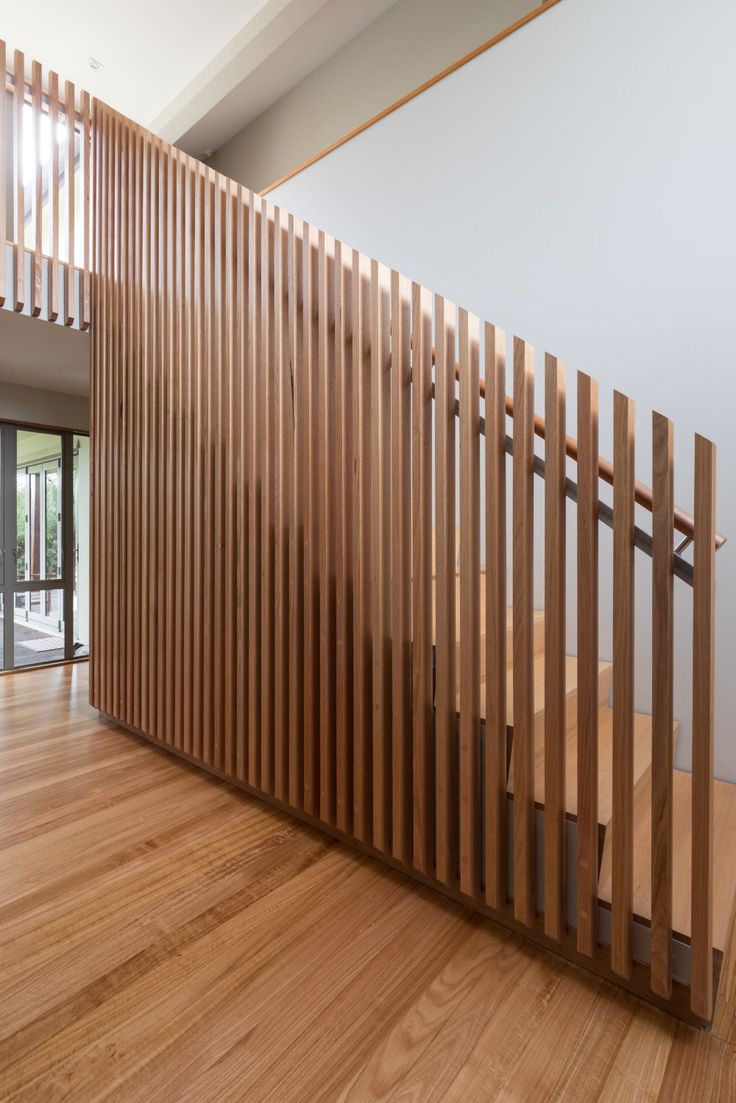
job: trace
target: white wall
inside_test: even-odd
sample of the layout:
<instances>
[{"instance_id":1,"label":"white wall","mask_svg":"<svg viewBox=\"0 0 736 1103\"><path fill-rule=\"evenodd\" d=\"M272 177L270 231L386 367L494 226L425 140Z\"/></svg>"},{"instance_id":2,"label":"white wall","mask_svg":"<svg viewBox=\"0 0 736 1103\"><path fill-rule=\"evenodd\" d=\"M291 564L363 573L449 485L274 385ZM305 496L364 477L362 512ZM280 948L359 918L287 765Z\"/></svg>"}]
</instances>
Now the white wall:
<instances>
[{"instance_id":1,"label":"white wall","mask_svg":"<svg viewBox=\"0 0 736 1103\"><path fill-rule=\"evenodd\" d=\"M736 6L729 0L700 2L564 0L540 18L273 193L272 200L536 345L539 365L546 349L601 380L601 452L611 455L611 390L617 387L637 400L637 476L650 483L650 410L658 409L676 421L678 505L691 508L692 436L697 430L719 444L718 527L732 538L718 556L717 774L736 780L736 741L731 736L736 710L736 494L736 435L732 422L736 405L736 145L732 139L736 108ZM684 723L677 763L689 764L690 728L689 592L678 582L677 715ZM648 707L649 654L647 628L650 599L642 556L638 556L638 707ZM610 602L610 539L602 530L602 598ZM602 618L601 651L610 649L610 607ZM572 624L568 625L568 651L575 651Z\"/></svg>"},{"instance_id":2,"label":"white wall","mask_svg":"<svg viewBox=\"0 0 736 1103\"><path fill-rule=\"evenodd\" d=\"M218 150L210 162L215 169L255 190L265 188L509 25L537 5L537 0L399 0Z\"/></svg>"},{"instance_id":3,"label":"white wall","mask_svg":"<svg viewBox=\"0 0 736 1103\"><path fill-rule=\"evenodd\" d=\"M89 431L90 403L87 397L45 390L35 387L26 387L0 380L0 419L61 428L75 429ZM40 325L45 323L33 323Z\"/></svg>"}]
</instances>

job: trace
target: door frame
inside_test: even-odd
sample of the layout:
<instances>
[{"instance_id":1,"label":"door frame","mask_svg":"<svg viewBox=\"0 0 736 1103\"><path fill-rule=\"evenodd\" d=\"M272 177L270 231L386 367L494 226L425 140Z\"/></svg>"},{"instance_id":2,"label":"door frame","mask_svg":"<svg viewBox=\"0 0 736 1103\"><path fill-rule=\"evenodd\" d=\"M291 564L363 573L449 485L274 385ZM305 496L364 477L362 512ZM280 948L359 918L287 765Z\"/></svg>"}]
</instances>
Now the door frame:
<instances>
[{"instance_id":1,"label":"door frame","mask_svg":"<svg viewBox=\"0 0 736 1103\"><path fill-rule=\"evenodd\" d=\"M73 487L73 449L75 436L88 436L88 432L5 421L0 421L0 501L2 505L0 520L0 590L3 596L3 656L0 664L3 673L45 665L43 662L20 667L15 665L15 594L61 590L64 625L64 658L53 662L66 662L74 660L74 559L76 552L76 534L74 530ZM17 578L17 434L19 430L51 434L61 436L60 494L61 526L61 571L58 579L33 581Z\"/></svg>"}]
</instances>

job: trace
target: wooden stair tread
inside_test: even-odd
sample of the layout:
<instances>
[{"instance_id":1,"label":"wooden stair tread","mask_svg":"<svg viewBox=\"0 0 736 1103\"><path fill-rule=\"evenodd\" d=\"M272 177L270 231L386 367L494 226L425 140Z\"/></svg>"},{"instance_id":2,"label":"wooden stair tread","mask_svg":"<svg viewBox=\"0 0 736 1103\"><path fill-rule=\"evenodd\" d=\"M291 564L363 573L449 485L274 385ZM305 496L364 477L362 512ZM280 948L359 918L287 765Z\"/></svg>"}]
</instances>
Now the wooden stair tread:
<instances>
[{"instance_id":1,"label":"wooden stair tread","mask_svg":"<svg viewBox=\"0 0 736 1103\"><path fill-rule=\"evenodd\" d=\"M736 898L736 784L715 780L714 785L714 868L713 872L714 904L713 944L718 950L726 951ZM691 826L692 774L676 769L673 773L673 929L689 937L691 931L690 900L691 870ZM651 918L650 868L651 856L651 780L648 772L636 792L634 806L634 911L644 918ZM610 832L605 844L599 884L600 900L611 902L611 851Z\"/></svg>"},{"instance_id":2,"label":"wooden stair tread","mask_svg":"<svg viewBox=\"0 0 736 1103\"><path fill-rule=\"evenodd\" d=\"M577 692L577 674L578 670L577 657L567 655L565 663L567 706L567 731L575 724L575 704ZM533 670L535 727L541 730L544 711L544 654L535 657ZM606 705L609 697L612 671L612 664L601 660L598 664L599 684L599 707ZM513 670L509 669L507 675L507 726L513 726ZM486 686L483 669L481 672L480 699L480 715L483 720L486 716ZM460 712L460 697L458 692L457 703Z\"/></svg>"},{"instance_id":3,"label":"wooden stair tread","mask_svg":"<svg viewBox=\"0 0 736 1103\"><path fill-rule=\"evenodd\" d=\"M598 813L599 823L603 826L609 825L612 808L612 768L613 746L612 710L606 707L599 711L599 774ZM651 716L636 714L634 720L634 782L636 791L648 774L651 763ZM566 811L572 815L577 815L577 732L575 728L568 732L566 742ZM538 742L535 760L535 800L543 806L545 798L544 775L544 746ZM508 792L513 793L513 763L509 772ZM673 734L675 741L679 730L679 724L675 724Z\"/></svg>"}]
</instances>

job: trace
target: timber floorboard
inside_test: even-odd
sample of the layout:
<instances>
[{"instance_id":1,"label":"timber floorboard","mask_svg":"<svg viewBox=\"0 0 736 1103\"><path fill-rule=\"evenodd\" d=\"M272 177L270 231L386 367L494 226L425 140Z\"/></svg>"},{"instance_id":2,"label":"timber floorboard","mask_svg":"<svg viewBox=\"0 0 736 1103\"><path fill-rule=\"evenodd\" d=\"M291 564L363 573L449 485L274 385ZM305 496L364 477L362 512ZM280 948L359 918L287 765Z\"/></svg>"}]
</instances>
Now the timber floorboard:
<instances>
[{"instance_id":1,"label":"timber floorboard","mask_svg":"<svg viewBox=\"0 0 736 1103\"><path fill-rule=\"evenodd\" d=\"M0 678L0 1100L5 1101L139 1101L147 1103L397 1101L656 1101L680 1103L736 1100L736 987L731 946L712 1034L697 1031L367 858L99 718L87 703L88 668L78 665Z\"/></svg>"}]
</instances>

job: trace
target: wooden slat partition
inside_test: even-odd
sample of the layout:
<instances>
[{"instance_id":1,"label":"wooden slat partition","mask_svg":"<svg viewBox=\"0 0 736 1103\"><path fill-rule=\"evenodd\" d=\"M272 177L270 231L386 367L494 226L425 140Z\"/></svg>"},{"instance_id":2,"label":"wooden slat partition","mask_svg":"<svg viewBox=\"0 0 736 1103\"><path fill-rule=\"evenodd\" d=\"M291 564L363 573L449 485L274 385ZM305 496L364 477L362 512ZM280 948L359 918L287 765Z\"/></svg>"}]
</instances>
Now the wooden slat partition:
<instances>
[{"instance_id":1,"label":"wooden slat partition","mask_svg":"<svg viewBox=\"0 0 736 1103\"><path fill-rule=\"evenodd\" d=\"M565 368L556 358L548 354L545 359L545 419L547 427L545 442L545 699L544 722L544 803L545 807L544 858L544 900L545 932L559 941L566 928L565 869L566 759L566 723L565 708L566 686L565 658L566 654L566 499L565 495L566 469L565 443L566 427Z\"/></svg>"},{"instance_id":2,"label":"wooden slat partition","mask_svg":"<svg viewBox=\"0 0 736 1103\"><path fill-rule=\"evenodd\" d=\"M391 760L392 795L392 854L400 861L409 861L411 857L412 813L411 767L412 763L412 546L412 493L411 448L412 444L411 367L411 292L407 281L395 271L391 275L391 527L390 575L391 579L390 615L392 709L391 716L392 749Z\"/></svg>"},{"instance_id":3,"label":"wooden slat partition","mask_svg":"<svg viewBox=\"0 0 736 1103\"><path fill-rule=\"evenodd\" d=\"M667 999L672 994L671 965L673 870L673 762L674 604L673 546L674 526L674 432L672 423L660 414L654 412L652 424L653 456L653 490L652 637L652 666L656 673L652 689L652 816L651 862L652 916L651 980L653 990Z\"/></svg>"},{"instance_id":4,"label":"wooden slat partition","mask_svg":"<svg viewBox=\"0 0 736 1103\"><path fill-rule=\"evenodd\" d=\"M714 444L699 435L695 436L694 504L695 533L693 602L693 694L692 757L693 777L692 800L692 885L691 889L692 971L691 1005L694 1012L707 1020L713 1012L713 824L715 624L715 498L716 452Z\"/></svg>"},{"instance_id":5,"label":"wooden slat partition","mask_svg":"<svg viewBox=\"0 0 736 1103\"><path fill-rule=\"evenodd\" d=\"M486 904L501 911L507 903L507 688L506 467L506 360L505 333L487 322L484 335L485 355L485 528L486 547L485 674L486 692L484 792L485 802L484 871Z\"/></svg>"},{"instance_id":6,"label":"wooden slat partition","mask_svg":"<svg viewBox=\"0 0 736 1103\"><path fill-rule=\"evenodd\" d=\"M613 694L612 828L612 969L628 978L631 968L631 934L633 903L634 797L634 460L635 406L626 396L616 392L614 398L614 505L613 654L615 676Z\"/></svg>"},{"instance_id":7,"label":"wooden slat partition","mask_svg":"<svg viewBox=\"0 0 736 1103\"><path fill-rule=\"evenodd\" d=\"M535 455L534 363L531 345L514 338L514 401L507 399L504 332L246 191L95 102L92 107L94 272L90 298L93 335L93 703L106 714L536 941L692 1019L708 1019L713 1005L712 889L713 771L714 452L701 437L696 446L694 607L692 987L673 975L672 767L675 534L672 426L654 415L651 970L645 961L648 931L633 911L634 555L645 542L636 527L633 402L614 396L613 602L613 883L609 947L597 890L600 854L598 728L602 700L599 646L598 525L612 510L599 500L598 385L578 374L575 456L567 438L565 370L555 356L545 356L545 456ZM535 563L544 566L544 674L535 599ZM576 662L566 657L566 621L576 599ZM576 553L566 552L569 500L576 502ZM534 520L535 476L544 475L544 515ZM507 607L507 537L511 537L511 612ZM576 738L576 781L565 756ZM512 493L507 502L507 455L512 454Z\"/></svg>"},{"instance_id":8,"label":"wooden slat partition","mask_svg":"<svg viewBox=\"0 0 736 1103\"><path fill-rule=\"evenodd\" d=\"M431 299L424 289L415 283L412 288L412 454L411 483L412 549L412 625L410 645L412 672L412 713L413 761L410 766L413 779L413 863L425 875L431 875L434 867L434 736L432 654L432 419Z\"/></svg>"},{"instance_id":9,"label":"wooden slat partition","mask_svg":"<svg viewBox=\"0 0 736 1103\"><path fill-rule=\"evenodd\" d=\"M577 707L577 798L578 820L577 864L577 949L590 958L594 953L597 939L598 841L598 471L598 385L590 377L581 373L578 377L577 399L578 407L577 612L578 680Z\"/></svg>"},{"instance_id":10,"label":"wooden slat partition","mask_svg":"<svg viewBox=\"0 0 736 1103\"><path fill-rule=\"evenodd\" d=\"M514 916L524 924L531 927L535 916L534 732L534 696L532 628L534 543L533 513L534 451L533 419L534 413L534 378L533 351L527 341L514 337L514 385L515 423L513 462L513 708L514 724L513 747L514 787Z\"/></svg>"},{"instance_id":11,"label":"wooden slat partition","mask_svg":"<svg viewBox=\"0 0 736 1103\"><path fill-rule=\"evenodd\" d=\"M479 583L480 561L480 523L479 336L477 319L461 308L458 321L460 380L460 713L459 784L460 828L460 889L465 895L476 897L480 888L480 841L478 832L480 800L479 744L480 740L480 604Z\"/></svg>"},{"instance_id":12,"label":"wooden slat partition","mask_svg":"<svg viewBox=\"0 0 736 1103\"><path fill-rule=\"evenodd\" d=\"M434 584L436 612L435 657L435 730L436 874L439 881L447 885L454 885L458 875L458 832L457 827L458 789L456 652L456 474L455 321L455 309L440 296L435 298L436 366L436 441L435 464L436 498L436 547Z\"/></svg>"},{"instance_id":13,"label":"wooden slat partition","mask_svg":"<svg viewBox=\"0 0 736 1103\"><path fill-rule=\"evenodd\" d=\"M13 310L53 321L60 320L62 308L61 285L64 289L63 322L86 330L91 319L92 210L91 103L89 93L79 92L77 111L74 86L67 81L60 100L58 75L35 60L28 60L22 50L13 50L12 71L8 73L8 52L5 42L0 39L0 73L4 79L0 103L0 308L6 303L6 242L12 246L11 296ZM66 196L62 212L60 197L65 190ZM81 178L81 186L75 191L75 178ZM64 119L60 131L60 109Z\"/></svg>"}]
</instances>

